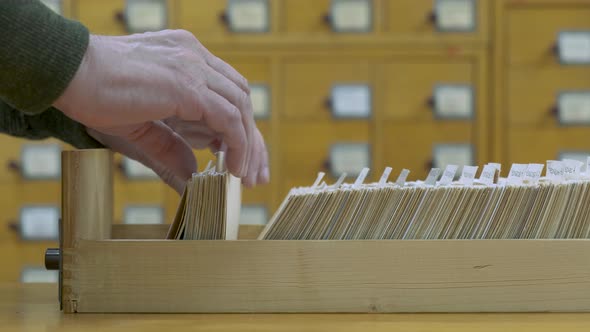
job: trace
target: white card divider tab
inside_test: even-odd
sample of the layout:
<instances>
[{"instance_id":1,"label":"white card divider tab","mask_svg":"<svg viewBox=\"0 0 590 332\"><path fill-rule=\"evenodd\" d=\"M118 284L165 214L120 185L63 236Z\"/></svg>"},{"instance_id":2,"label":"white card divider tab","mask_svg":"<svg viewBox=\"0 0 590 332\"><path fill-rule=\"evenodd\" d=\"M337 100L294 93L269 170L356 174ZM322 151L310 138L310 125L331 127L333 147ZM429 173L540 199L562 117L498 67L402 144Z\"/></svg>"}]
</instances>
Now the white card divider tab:
<instances>
[{"instance_id":1,"label":"white card divider tab","mask_svg":"<svg viewBox=\"0 0 590 332\"><path fill-rule=\"evenodd\" d=\"M312 186L312 190L313 189L317 188L320 184L325 175L325 173L323 172L319 172L315 181Z\"/></svg>"},{"instance_id":2,"label":"white card divider tab","mask_svg":"<svg viewBox=\"0 0 590 332\"><path fill-rule=\"evenodd\" d=\"M464 185L466 186L470 186L472 185L479 167L477 166L463 166L463 168L461 176L459 180L459 183Z\"/></svg>"},{"instance_id":3,"label":"white card divider tab","mask_svg":"<svg viewBox=\"0 0 590 332\"><path fill-rule=\"evenodd\" d=\"M523 184L522 183L524 179L526 171L528 167L528 164L520 164L514 163L516 164L512 164L507 180L508 184L515 185Z\"/></svg>"},{"instance_id":4,"label":"white card divider tab","mask_svg":"<svg viewBox=\"0 0 590 332\"><path fill-rule=\"evenodd\" d=\"M584 163L581 162L577 160L569 159L565 159L561 162L563 162L564 168L564 178L567 180L579 179L580 171Z\"/></svg>"},{"instance_id":5,"label":"white card divider tab","mask_svg":"<svg viewBox=\"0 0 590 332\"><path fill-rule=\"evenodd\" d=\"M430 186L434 186L441 172L441 169L439 168L432 168L429 173L427 177L424 182L424 184Z\"/></svg>"},{"instance_id":6,"label":"white card divider tab","mask_svg":"<svg viewBox=\"0 0 590 332\"><path fill-rule=\"evenodd\" d=\"M403 187L405 184L408 176L410 172L410 170L406 169L402 169L402 170L397 179L395 183L398 186Z\"/></svg>"},{"instance_id":7,"label":"white card divider tab","mask_svg":"<svg viewBox=\"0 0 590 332\"><path fill-rule=\"evenodd\" d=\"M355 182L354 183L354 188L358 188L364 182L366 177L368 174L370 169L365 167L365 168L362 169Z\"/></svg>"},{"instance_id":8,"label":"white card divider tab","mask_svg":"<svg viewBox=\"0 0 590 332\"><path fill-rule=\"evenodd\" d=\"M546 174L548 179L553 182L562 182L564 179L564 166L563 162L554 160L548 160L547 163L547 174Z\"/></svg>"},{"instance_id":9,"label":"white card divider tab","mask_svg":"<svg viewBox=\"0 0 590 332\"><path fill-rule=\"evenodd\" d=\"M450 165L447 165L440 180L439 184L442 185L447 185L451 184L457 172L458 168L458 166L449 164Z\"/></svg>"},{"instance_id":10,"label":"white card divider tab","mask_svg":"<svg viewBox=\"0 0 590 332\"><path fill-rule=\"evenodd\" d=\"M379 181L379 186L383 186L386 184L389 177L391 173L392 169L391 167L386 167Z\"/></svg>"},{"instance_id":11,"label":"white card divider tab","mask_svg":"<svg viewBox=\"0 0 590 332\"><path fill-rule=\"evenodd\" d=\"M491 164L486 164L488 165L485 165L480 175L479 181L484 184L490 186L494 184L494 178L497 170L496 166Z\"/></svg>"},{"instance_id":12,"label":"white card divider tab","mask_svg":"<svg viewBox=\"0 0 590 332\"><path fill-rule=\"evenodd\" d=\"M347 176L347 173L342 173L335 184L333 186L334 189L339 189L341 187L345 180Z\"/></svg>"},{"instance_id":13,"label":"white card divider tab","mask_svg":"<svg viewBox=\"0 0 590 332\"><path fill-rule=\"evenodd\" d=\"M545 165L541 164L531 163L532 164L528 164L525 174L524 181L524 183L535 184L538 182L541 176L544 166Z\"/></svg>"}]
</instances>

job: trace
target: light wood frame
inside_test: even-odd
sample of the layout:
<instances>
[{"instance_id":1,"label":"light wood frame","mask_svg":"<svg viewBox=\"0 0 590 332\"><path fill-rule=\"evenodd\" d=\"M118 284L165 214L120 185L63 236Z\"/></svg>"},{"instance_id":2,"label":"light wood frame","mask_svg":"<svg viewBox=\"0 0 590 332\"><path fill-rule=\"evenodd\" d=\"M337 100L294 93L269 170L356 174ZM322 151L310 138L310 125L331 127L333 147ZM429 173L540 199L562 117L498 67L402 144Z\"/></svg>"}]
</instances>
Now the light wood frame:
<instances>
[{"instance_id":1,"label":"light wood frame","mask_svg":"<svg viewBox=\"0 0 590 332\"><path fill-rule=\"evenodd\" d=\"M164 225L118 225L109 227L108 213L96 214L97 208L109 209L113 202L109 195L110 153L105 150L63 152L63 200L61 294L63 309L66 313L103 312L335 312L495 312L540 311L590 311L590 240L437 240L285 241L240 240L234 241L193 241L159 240L168 228ZM103 198L87 200L98 195ZM90 173L98 176L87 178Z\"/></svg>"}]
</instances>

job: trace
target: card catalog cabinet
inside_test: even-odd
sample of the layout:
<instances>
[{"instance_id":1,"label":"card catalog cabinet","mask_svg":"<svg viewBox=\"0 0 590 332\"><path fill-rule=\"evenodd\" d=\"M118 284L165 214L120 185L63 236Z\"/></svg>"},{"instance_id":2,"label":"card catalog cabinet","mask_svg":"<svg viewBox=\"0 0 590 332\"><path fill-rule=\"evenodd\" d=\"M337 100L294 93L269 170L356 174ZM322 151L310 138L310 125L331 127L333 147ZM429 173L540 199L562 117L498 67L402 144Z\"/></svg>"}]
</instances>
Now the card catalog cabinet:
<instances>
[{"instance_id":1,"label":"card catalog cabinet","mask_svg":"<svg viewBox=\"0 0 590 332\"><path fill-rule=\"evenodd\" d=\"M497 158L505 163L527 160L541 162L547 159L556 159L565 151L584 151L589 150L583 139L590 134L590 2L579 0L562 1L552 0L537 0L528 2L500 1L496 4L496 27L495 76L495 93L496 127L495 134L498 138L495 150Z\"/></svg>"}]
</instances>

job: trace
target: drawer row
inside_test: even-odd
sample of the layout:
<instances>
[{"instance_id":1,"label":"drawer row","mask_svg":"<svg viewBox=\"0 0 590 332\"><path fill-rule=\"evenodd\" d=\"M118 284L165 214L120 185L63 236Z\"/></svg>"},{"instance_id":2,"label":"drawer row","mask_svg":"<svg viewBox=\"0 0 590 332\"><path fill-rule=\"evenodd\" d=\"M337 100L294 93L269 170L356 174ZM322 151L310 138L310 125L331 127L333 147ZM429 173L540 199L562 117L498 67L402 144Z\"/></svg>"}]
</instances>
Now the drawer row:
<instances>
[{"instance_id":1,"label":"drawer row","mask_svg":"<svg viewBox=\"0 0 590 332\"><path fill-rule=\"evenodd\" d=\"M410 38L430 38L442 35L456 35L484 39L488 32L489 0L430 0L417 2L412 0L220 0L104 0L100 1L80 0L44 0L53 10L83 22L96 34L120 34L176 28L188 29L203 39L218 38L232 40L234 36L253 35L263 38L275 35L310 36L328 36L340 34L374 36L380 34Z\"/></svg>"}]
</instances>

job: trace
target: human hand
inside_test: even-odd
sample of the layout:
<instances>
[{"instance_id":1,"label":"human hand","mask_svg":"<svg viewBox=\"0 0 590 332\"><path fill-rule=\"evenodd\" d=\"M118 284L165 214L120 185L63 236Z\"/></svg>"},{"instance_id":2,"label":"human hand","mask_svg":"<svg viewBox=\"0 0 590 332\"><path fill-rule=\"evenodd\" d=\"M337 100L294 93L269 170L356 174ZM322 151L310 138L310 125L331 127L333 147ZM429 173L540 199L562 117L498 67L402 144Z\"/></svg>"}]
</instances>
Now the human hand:
<instances>
[{"instance_id":1,"label":"human hand","mask_svg":"<svg viewBox=\"0 0 590 332\"><path fill-rule=\"evenodd\" d=\"M89 47L77 73L64 93L54 105L68 116L87 126L90 133L107 146L113 145L132 154L129 150L137 151L136 158L151 167L168 182L177 182L171 178L187 180L196 169L196 163L190 147L201 148L205 143L199 138L215 136L206 146L223 141L227 145L226 158L228 170L242 179L247 186L268 182L269 177L267 153L261 136L255 125L247 81L229 65L213 55L190 33L181 30L155 32L119 37L107 37L91 36ZM166 176L165 172L171 172L174 176Z\"/></svg>"}]
</instances>

